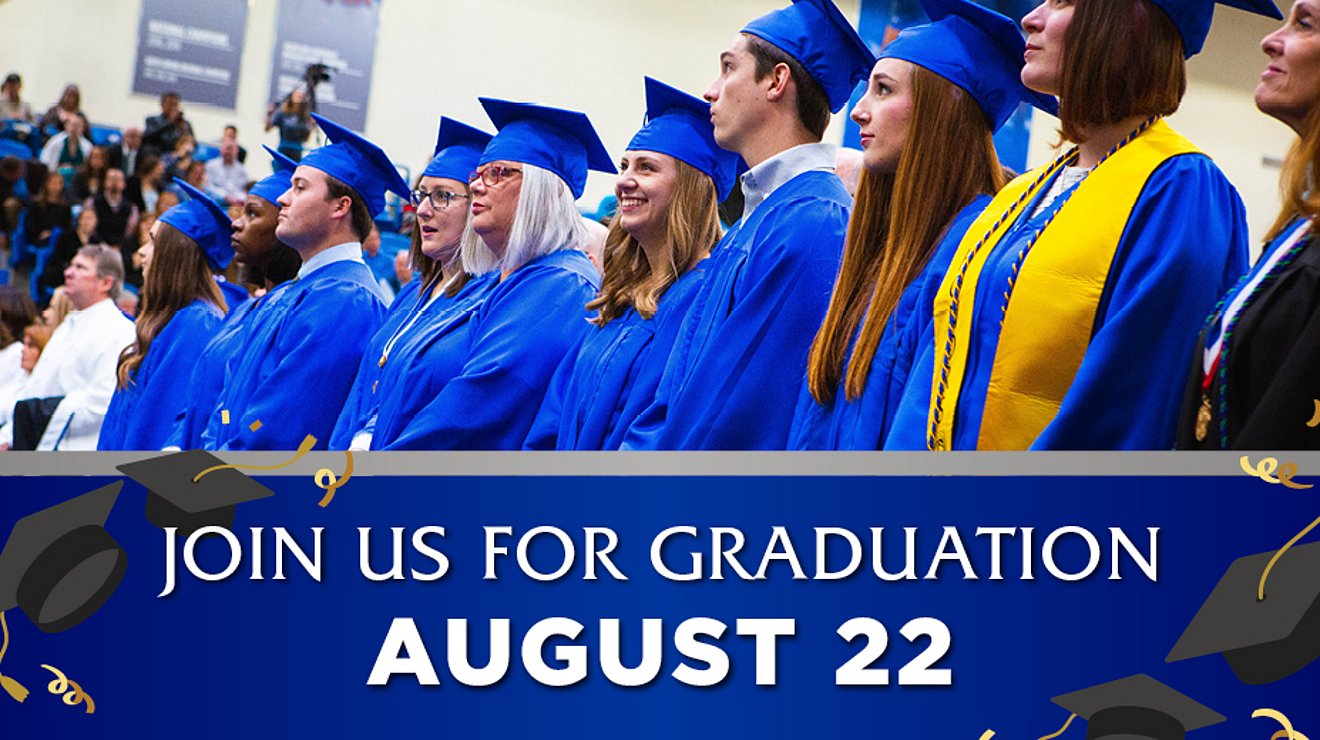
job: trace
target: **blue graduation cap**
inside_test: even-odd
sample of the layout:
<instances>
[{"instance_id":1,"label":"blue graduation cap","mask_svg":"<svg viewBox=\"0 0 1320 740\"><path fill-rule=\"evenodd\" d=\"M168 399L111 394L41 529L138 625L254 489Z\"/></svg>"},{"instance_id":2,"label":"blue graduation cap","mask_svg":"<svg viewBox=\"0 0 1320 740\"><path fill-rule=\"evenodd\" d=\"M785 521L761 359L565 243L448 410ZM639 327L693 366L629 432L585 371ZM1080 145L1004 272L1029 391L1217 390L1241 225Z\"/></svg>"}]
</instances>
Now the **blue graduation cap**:
<instances>
[{"instance_id":1,"label":"blue graduation cap","mask_svg":"<svg viewBox=\"0 0 1320 740\"><path fill-rule=\"evenodd\" d=\"M1023 100L1052 115L1058 114L1057 101L1053 97L1029 90L1022 84L1020 75L1024 62L1025 42L1017 24L1006 16L967 0L919 0L931 22L905 29L879 53L879 58L896 58L921 66L965 90L985 112L993 130L999 130Z\"/></svg>"},{"instance_id":2,"label":"blue graduation cap","mask_svg":"<svg viewBox=\"0 0 1320 740\"><path fill-rule=\"evenodd\" d=\"M345 183L361 196L372 215L379 214L384 208L386 190L406 199L410 198L410 190L390 159L380 147L357 134L313 112L313 117L332 143L309 152L301 161L301 165L315 168Z\"/></svg>"},{"instance_id":3,"label":"blue graduation cap","mask_svg":"<svg viewBox=\"0 0 1320 740\"><path fill-rule=\"evenodd\" d=\"M249 194L254 195L276 205L279 197L291 187L291 177L298 164L287 156L263 144L266 152L271 156L274 172L256 183L249 189Z\"/></svg>"},{"instance_id":4,"label":"blue graduation cap","mask_svg":"<svg viewBox=\"0 0 1320 740\"><path fill-rule=\"evenodd\" d=\"M204 253L209 264L214 270L221 271L228 267L234 255L231 243L232 228L230 219L227 214L210 196L179 178L175 178L175 184L191 198L166 211L159 220L174 227L197 243Z\"/></svg>"},{"instance_id":5,"label":"blue graduation cap","mask_svg":"<svg viewBox=\"0 0 1320 740\"><path fill-rule=\"evenodd\" d=\"M742 30L776 46L798 61L821 86L828 97L831 110L836 113L844 107L857 83L868 75L876 60L869 48L831 0L794 0L790 7L774 11L751 22Z\"/></svg>"},{"instance_id":6,"label":"blue graduation cap","mask_svg":"<svg viewBox=\"0 0 1320 740\"><path fill-rule=\"evenodd\" d=\"M710 103L647 76L645 80L647 108L645 124L627 146L630 151L646 150L666 154L684 162L710 177L714 182L719 200L723 201L731 190L735 181L739 158L736 154L723 149L716 143L710 117Z\"/></svg>"},{"instance_id":7,"label":"blue graduation cap","mask_svg":"<svg viewBox=\"0 0 1320 740\"><path fill-rule=\"evenodd\" d=\"M451 179L466 184L469 176L477 167L483 152L493 136L476 128L447 117L441 117L435 152L432 160L423 172L423 176Z\"/></svg>"},{"instance_id":8,"label":"blue graduation cap","mask_svg":"<svg viewBox=\"0 0 1320 740\"><path fill-rule=\"evenodd\" d=\"M1210 29L1216 2L1253 13L1281 20L1283 17L1273 0L1150 0L1167 14L1176 26L1184 42L1185 55L1189 58L1201 51Z\"/></svg>"},{"instance_id":9,"label":"blue graduation cap","mask_svg":"<svg viewBox=\"0 0 1320 740\"><path fill-rule=\"evenodd\" d=\"M570 188L576 199L582 196L588 170L617 174L614 163L587 116L579 112L537 105L486 98L478 98L498 132L487 146L477 166L499 160L515 161L544 168L558 175Z\"/></svg>"}]
</instances>

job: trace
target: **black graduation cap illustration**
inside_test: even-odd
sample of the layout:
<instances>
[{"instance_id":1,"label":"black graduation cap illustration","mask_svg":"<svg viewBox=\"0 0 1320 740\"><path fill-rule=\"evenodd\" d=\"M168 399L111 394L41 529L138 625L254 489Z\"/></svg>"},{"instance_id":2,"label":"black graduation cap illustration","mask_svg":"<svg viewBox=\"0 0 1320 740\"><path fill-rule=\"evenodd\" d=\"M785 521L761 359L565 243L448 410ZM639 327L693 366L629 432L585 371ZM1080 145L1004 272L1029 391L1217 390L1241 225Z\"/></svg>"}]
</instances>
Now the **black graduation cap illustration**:
<instances>
[{"instance_id":1,"label":"black graduation cap illustration","mask_svg":"<svg viewBox=\"0 0 1320 740\"><path fill-rule=\"evenodd\" d=\"M121 582L127 566L127 553L103 527L124 484L120 481L27 516L16 523L0 555L0 613L18 606L43 633L58 633L78 625L97 611L110 597Z\"/></svg>"},{"instance_id":2,"label":"black graduation cap illustration","mask_svg":"<svg viewBox=\"0 0 1320 740\"><path fill-rule=\"evenodd\" d=\"M1193 699L1144 674L1133 676L1053 698L1054 702L1087 721L1087 740L1117 739L1128 740L1183 740L1187 733L1226 721L1224 717Z\"/></svg>"},{"instance_id":3,"label":"black graduation cap illustration","mask_svg":"<svg viewBox=\"0 0 1320 740\"><path fill-rule=\"evenodd\" d=\"M119 466L119 470L148 489L145 514L151 523L163 529L171 527L177 528L177 535L186 536L207 526L232 527L237 505L273 496L272 491L202 450L177 453Z\"/></svg>"},{"instance_id":4,"label":"black graduation cap illustration","mask_svg":"<svg viewBox=\"0 0 1320 740\"><path fill-rule=\"evenodd\" d=\"M1221 652L1239 679L1250 685L1267 684L1292 675L1320 657L1320 542L1291 548L1282 554L1267 578L1264 600L1260 600L1260 583L1275 551L1240 558L1231 565L1166 658L1168 663Z\"/></svg>"}]
</instances>

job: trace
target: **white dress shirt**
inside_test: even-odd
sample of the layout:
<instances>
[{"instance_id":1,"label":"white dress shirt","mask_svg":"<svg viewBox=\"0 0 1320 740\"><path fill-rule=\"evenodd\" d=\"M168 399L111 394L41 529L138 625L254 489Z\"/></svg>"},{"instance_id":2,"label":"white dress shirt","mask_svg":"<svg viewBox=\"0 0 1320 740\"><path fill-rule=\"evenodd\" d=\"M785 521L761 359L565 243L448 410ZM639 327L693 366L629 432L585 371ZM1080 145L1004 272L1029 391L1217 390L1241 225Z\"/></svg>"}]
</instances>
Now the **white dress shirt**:
<instances>
[{"instance_id":1,"label":"white dress shirt","mask_svg":"<svg viewBox=\"0 0 1320 740\"><path fill-rule=\"evenodd\" d=\"M833 144L815 143L796 146L779 153L759 164L742 175L741 182L745 203L742 219L746 220L759 205L772 193L781 186L797 176L809 171L834 171L837 149Z\"/></svg>"}]
</instances>

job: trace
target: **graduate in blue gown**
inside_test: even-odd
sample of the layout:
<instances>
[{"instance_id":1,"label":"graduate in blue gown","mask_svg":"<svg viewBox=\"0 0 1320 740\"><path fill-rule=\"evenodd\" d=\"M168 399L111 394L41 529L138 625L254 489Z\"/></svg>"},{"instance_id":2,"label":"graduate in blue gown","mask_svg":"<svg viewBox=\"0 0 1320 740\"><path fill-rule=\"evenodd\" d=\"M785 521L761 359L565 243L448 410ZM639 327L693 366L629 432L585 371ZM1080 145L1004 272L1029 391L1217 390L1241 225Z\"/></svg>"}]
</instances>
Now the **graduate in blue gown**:
<instances>
[{"instance_id":1,"label":"graduate in blue gown","mask_svg":"<svg viewBox=\"0 0 1320 740\"><path fill-rule=\"evenodd\" d=\"M197 357L217 331L223 318L224 299L211 271L225 269L233 258L228 217L209 197L181 180L176 183L191 198L163 214L151 230L144 267L143 299L135 323L136 340L119 359L117 385L98 438L97 450L160 450L168 443L176 421L188 404L187 384Z\"/></svg>"},{"instance_id":2,"label":"graduate in blue gown","mask_svg":"<svg viewBox=\"0 0 1320 740\"><path fill-rule=\"evenodd\" d=\"M1054 99L1028 91L1020 81L1025 44L1014 20L965 0L921 0L930 23L906 29L880 53L866 91L851 113L860 128L864 169L858 188L842 264L826 317L814 341L790 439L791 449L880 450L918 350L931 330L933 301L958 241L1005 181L991 138L1025 99L1051 114L1058 113Z\"/></svg>"},{"instance_id":3,"label":"graduate in blue gown","mask_svg":"<svg viewBox=\"0 0 1320 740\"><path fill-rule=\"evenodd\" d=\"M831 112L842 110L855 86L876 63L873 55L831 0L800 0L749 23L721 56L721 74L704 96L711 101L715 138L722 148L738 153L751 169L741 178L745 207L741 220L728 231L705 265L705 276L677 338L652 405L638 417L624 439L623 449L785 449L811 340L823 319L838 266L851 205L851 197L834 172L834 147L820 143Z\"/></svg>"},{"instance_id":4,"label":"graduate in blue gown","mask_svg":"<svg viewBox=\"0 0 1320 740\"><path fill-rule=\"evenodd\" d=\"M491 135L453 119L442 117L433 156L413 193L416 215L410 261L421 277L406 284L395 298L380 328L367 345L351 392L341 412L330 442L331 449L368 449L379 395L386 392L379 387L383 370L400 343L415 332L424 330L428 322L439 320L460 295L472 276L463 267L460 245L469 210L468 176L475 170Z\"/></svg>"},{"instance_id":5,"label":"graduate in blue gown","mask_svg":"<svg viewBox=\"0 0 1320 740\"><path fill-rule=\"evenodd\" d=\"M377 330L385 312L374 277L361 258L361 241L371 233L372 215L383 210L387 190L407 199L410 190L385 153L373 143L323 117L313 116L333 143L307 154L292 175L290 188L281 198L277 237L295 249L304 261L294 282L266 296L253 317L242 348L228 366L223 389L202 437L207 449L254 450L291 450L299 447L307 435L316 438L315 449L325 449L352 384L366 342Z\"/></svg>"},{"instance_id":6,"label":"graduate in blue gown","mask_svg":"<svg viewBox=\"0 0 1320 740\"><path fill-rule=\"evenodd\" d=\"M586 230L573 204L585 187L587 169L615 173L612 161L587 117L581 113L542 106L482 98L481 103L499 131L486 148L470 183L472 218L462 246L465 267L476 272L498 271L483 294L411 343L401 364L425 375L418 384L397 391L421 396L402 405L382 397L371 449L519 449L527 435L556 367L590 329L585 305L595 296L600 276L580 248L587 243Z\"/></svg>"},{"instance_id":7,"label":"graduate in blue gown","mask_svg":"<svg viewBox=\"0 0 1320 740\"><path fill-rule=\"evenodd\" d=\"M289 189L291 175L298 164L265 146L272 159L275 172L252 185L238 218L232 221L233 233L230 239L235 259L242 268L243 281L264 288L263 298L279 289L296 276L302 262L296 251L279 241L275 234L279 214L278 198ZM253 299L231 308L223 323L195 361L190 381L179 391L188 394L187 402L168 444L170 448L195 449L202 447L202 435L223 387L226 368L241 349L254 311L262 299Z\"/></svg>"},{"instance_id":8,"label":"graduate in blue gown","mask_svg":"<svg viewBox=\"0 0 1320 740\"><path fill-rule=\"evenodd\" d=\"M1080 0L1067 6L1044 3L1023 19L1029 49L1021 79L1034 90L1059 95L1063 135L1080 144L1046 167L1030 172L1007 186L963 238L936 299L934 331L918 363L932 374L907 386L887 444L890 448L969 449L1169 449L1173 443L1186 362L1205 314L1247 265L1245 210L1236 191L1213 162L1161 120L1177 108L1184 87L1183 57L1199 51L1210 26L1213 0L1142 0L1133 6L1115 6L1102 0ZM1248 0L1253 11L1278 15L1271 2ZM1145 28L1139 38L1118 37L1118 28ZM1141 24L1113 18L1115 12L1145 17ZM1064 46L1064 32L1085 42ZM1064 68L1086 71L1064 76Z\"/></svg>"},{"instance_id":9,"label":"graduate in blue gown","mask_svg":"<svg viewBox=\"0 0 1320 740\"><path fill-rule=\"evenodd\" d=\"M586 308L597 311L593 329L557 370L524 449L596 450L617 449L632 421L654 401L655 390L682 320L703 276L699 265L719 238L718 204L728 196L734 181L739 158L715 144L708 103L650 78L646 78L647 122L630 143L622 159L615 192L620 205L606 241L601 292Z\"/></svg>"}]
</instances>

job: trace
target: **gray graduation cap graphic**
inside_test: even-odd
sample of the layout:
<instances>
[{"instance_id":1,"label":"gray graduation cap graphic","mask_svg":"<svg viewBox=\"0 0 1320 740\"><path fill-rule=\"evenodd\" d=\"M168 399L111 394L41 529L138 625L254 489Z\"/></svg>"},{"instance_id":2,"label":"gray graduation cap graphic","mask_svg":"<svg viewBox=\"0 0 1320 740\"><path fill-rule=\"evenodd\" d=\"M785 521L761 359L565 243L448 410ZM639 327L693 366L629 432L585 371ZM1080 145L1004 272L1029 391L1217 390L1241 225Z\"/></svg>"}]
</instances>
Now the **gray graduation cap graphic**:
<instances>
[{"instance_id":1,"label":"gray graduation cap graphic","mask_svg":"<svg viewBox=\"0 0 1320 740\"><path fill-rule=\"evenodd\" d=\"M1224 722L1226 717L1143 673L1053 698L1054 702L1087 721L1087 740L1184 740L1186 733Z\"/></svg>"},{"instance_id":2,"label":"gray graduation cap graphic","mask_svg":"<svg viewBox=\"0 0 1320 740\"><path fill-rule=\"evenodd\" d=\"M18 606L43 633L58 633L76 626L96 612L111 596L123 578L127 564L127 553L103 527L123 485L121 480L25 517L16 523L0 555L0 613Z\"/></svg>"},{"instance_id":3,"label":"gray graduation cap graphic","mask_svg":"<svg viewBox=\"0 0 1320 740\"><path fill-rule=\"evenodd\" d=\"M1255 685L1267 684L1290 676L1320 658L1320 542L1290 548L1282 554L1267 577L1264 600L1260 600L1260 585L1275 551L1240 558L1231 565L1166 658L1166 662L1174 662L1221 652L1236 676L1246 684Z\"/></svg>"},{"instance_id":4,"label":"gray graduation cap graphic","mask_svg":"<svg viewBox=\"0 0 1320 740\"><path fill-rule=\"evenodd\" d=\"M205 451L192 450L118 466L120 471L148 489L145 513L151 523L163 529L175 526L178 535L187 536L204 527L213 526L231 528L237 505L274 496L273 492Z\"/></svg>"}]
</instances>

